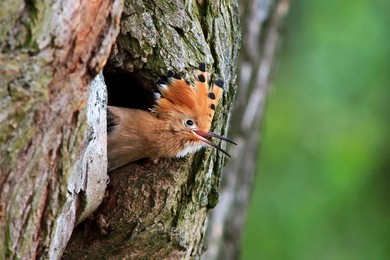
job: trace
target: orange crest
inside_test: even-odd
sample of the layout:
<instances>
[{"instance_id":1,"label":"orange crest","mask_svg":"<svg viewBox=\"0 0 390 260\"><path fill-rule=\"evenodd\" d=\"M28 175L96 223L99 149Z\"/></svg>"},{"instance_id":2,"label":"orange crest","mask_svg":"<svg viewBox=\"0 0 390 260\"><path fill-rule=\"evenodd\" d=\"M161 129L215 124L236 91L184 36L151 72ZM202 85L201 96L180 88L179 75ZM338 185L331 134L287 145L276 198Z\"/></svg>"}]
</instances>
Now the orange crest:
<instances>
[{"instance_id":1,"label":"orange crest","mask_svg":"<svg viewBox=\"0 0 390 260\"><path fill-rule=\"evenodd\" d=\"M210 129L212 120L215 112L215 109L223 93L223 80L219 79L210 88L208 84L208 74L205 70L205 64L201 63L196 74L196 79L193 85L191 85L184 80L179 74L168 71L168 81L166 82L159 81L157 85L162 95L157 94L157 99L152 111L159 119L169 119L173 114L181 113L192 118L198 122L199 129L207 132Z\"/></svg>"}]
</instances>

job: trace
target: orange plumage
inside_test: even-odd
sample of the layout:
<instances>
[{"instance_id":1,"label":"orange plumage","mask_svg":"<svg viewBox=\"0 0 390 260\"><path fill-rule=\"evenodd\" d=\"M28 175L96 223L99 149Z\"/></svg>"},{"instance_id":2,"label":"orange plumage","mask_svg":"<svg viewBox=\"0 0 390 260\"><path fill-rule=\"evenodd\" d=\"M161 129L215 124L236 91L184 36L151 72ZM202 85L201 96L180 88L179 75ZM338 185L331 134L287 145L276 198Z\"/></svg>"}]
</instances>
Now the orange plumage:
<instances>
[{"instance_id":1,"label":"orange plumage","mask_svg":"<svg viewBox=\"0 0 390 260\"><path fill-rule=\"evenodd\" d=\"M228 155L225 151L204 137L215 137L228 142L234 143L225 137L209 132L215 109L222 95L223 80L217 80L210 89L207 82L208 75L205 71L205 63L199 65L195 83L191 86L177 74L169 71L167 82L159 82L158 87L161 94L157 99L151 113L147 111L108 106L108 172L128 163L144 158L175 157L182 157L189 153L194 152L205 146L211 146Z\"/></svg>"}]
</instances>

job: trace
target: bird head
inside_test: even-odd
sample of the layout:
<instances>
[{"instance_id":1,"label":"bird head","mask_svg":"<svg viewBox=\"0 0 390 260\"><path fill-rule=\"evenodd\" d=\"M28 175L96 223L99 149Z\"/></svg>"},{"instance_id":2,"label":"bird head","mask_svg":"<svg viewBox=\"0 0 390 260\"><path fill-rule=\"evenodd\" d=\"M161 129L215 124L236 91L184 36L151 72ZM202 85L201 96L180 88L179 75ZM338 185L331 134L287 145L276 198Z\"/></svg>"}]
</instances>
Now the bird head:
<instances>
[{"instance_id":1,"label":"bird head","mask_svg":"<svg viewBox=\"0 0 390 260\"><path fill-rule=\"evenodd\" d=\"M187 82L178 74L168 70L168 77L167 81L158 81L158 87L161 94L156 94L156 103L152 111L159 119L164 120L168 123L170 128L176 135L178 140L182 145L182 150L178 152L177 156L182 157L188 153L193 152L204 146L210 146L220 151L229 156L231 156L218 145L206 138L216 138L234 144L234 142L222 136L210 131L211 125L217 104L221 97L223 92L223 80L217 80L209 88L208 81L208 76L205 70L205 64L201 63L196 74L196 79L192 85Z\"/></svg>"}]
</instances>

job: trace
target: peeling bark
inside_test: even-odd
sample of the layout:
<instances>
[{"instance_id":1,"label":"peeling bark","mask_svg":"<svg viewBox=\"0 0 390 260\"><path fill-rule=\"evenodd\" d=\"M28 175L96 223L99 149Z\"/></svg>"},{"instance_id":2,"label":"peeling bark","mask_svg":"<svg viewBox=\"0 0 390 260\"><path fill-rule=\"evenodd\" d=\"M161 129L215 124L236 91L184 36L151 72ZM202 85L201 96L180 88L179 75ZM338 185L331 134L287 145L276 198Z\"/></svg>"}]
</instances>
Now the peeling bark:
<instances>
[{"instance_id":1,"label":"peeling bark","mask_svg":"<svg viewBox=\"0 0 390 260\"><path fill-rule=\"evenodd\" d=\"M58 258L63 250L78 216L85 207L77 208L88 202L77 194L82 190L86 191L85 185L73 183L75 174L87 179L88 174L97 172L105 175L105 169L101 167L101 160L105 155L105 149L97 149L95 153L87 153L88 137L96 135L96 128L87 128L86 113L86 106L90 91L90 81L104 65L118 30L119 17L122 5L120 1L54 1L4 1L0 15L0 144L0 257L5 259L14 258L33 259L38 257L51 258ZM97 160L88 162L89 169L78 168L76 162L89 157ZM90 104L105 113L104 103ZM80 190L75 190L70 187L80 186Z\"/></svg>"}]
</instances>

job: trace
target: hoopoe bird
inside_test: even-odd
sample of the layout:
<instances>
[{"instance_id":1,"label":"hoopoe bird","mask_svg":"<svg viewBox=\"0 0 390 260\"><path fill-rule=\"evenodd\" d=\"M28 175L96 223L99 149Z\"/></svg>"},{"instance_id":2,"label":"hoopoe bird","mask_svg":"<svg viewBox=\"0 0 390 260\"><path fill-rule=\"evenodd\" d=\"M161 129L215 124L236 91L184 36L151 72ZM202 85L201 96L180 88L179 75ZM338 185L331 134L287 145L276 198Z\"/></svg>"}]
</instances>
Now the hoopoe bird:
<instances>
[{"instance_id":1,"label":"hoopoe bird","mask_svg":"<svg viewBox=\"0 0 390 260\"><path fill-rule=\"evenodd\" d=\"M189 85L180 75L169 70L167 81L158 81L157 86L161 94L155 93L155 104L151 111L109 106L107 112L107 126L108 172L124 165L145 158L176 157L183 157L189 153L193 153L206 146L212 147L231 157L226 151L206 138L213 137L236 145L236 143L220 135L209 131L217 104L223 94L223 79L216 80L212 87L209 87L205 63L200 63L193 86Z\"/></svg>"}]
</instances>

